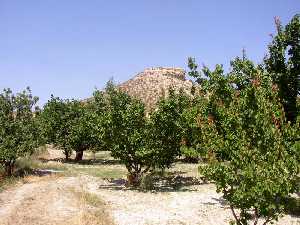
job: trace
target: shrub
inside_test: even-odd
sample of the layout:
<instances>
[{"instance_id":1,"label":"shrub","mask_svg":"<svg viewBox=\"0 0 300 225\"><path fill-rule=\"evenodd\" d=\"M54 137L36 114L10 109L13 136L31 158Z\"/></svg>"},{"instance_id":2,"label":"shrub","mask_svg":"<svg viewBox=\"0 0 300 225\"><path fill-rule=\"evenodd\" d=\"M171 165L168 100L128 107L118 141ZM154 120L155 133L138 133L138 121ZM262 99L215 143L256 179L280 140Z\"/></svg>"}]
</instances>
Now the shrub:
<instances>
[{"instance_id":1,"label":"shrub","mask_svg":"<svg viewBox=\"0 0 300 225\"><path fill-rule=\"evenodd\" d=\"M145 175L141 180L140 187L143 191L144 190L148 191L153 190L155 189L155 178L153 174L149 174Z\"/></svg>"}]
</instances>

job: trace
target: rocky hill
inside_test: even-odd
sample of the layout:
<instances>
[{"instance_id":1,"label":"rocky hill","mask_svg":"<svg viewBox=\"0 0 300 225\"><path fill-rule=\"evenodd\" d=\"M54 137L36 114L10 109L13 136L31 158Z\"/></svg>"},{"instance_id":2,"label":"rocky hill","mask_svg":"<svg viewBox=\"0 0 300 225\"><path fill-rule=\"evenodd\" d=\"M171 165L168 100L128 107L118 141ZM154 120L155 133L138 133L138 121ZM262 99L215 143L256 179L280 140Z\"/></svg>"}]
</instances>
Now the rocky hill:
<instances>
[{"instance_id":1,"label":"rocky hill","mask_svg":"<svg viewBox=\"0 0 300 225\"><path fill-rule=\"evenodd\" d=\"M145 103L147 111L149 111L154 108L159 99L167 96L170 88L172 88L176 91L177 90L182 89L187 92L190 93L193 84L190 80L186 80L185 71L180 68L174 68L159 67L153 68L146 69L131 79L117 86L121 89L126 92L130 95L137 98L142 100Z\"/></svg>"}]
</instances>

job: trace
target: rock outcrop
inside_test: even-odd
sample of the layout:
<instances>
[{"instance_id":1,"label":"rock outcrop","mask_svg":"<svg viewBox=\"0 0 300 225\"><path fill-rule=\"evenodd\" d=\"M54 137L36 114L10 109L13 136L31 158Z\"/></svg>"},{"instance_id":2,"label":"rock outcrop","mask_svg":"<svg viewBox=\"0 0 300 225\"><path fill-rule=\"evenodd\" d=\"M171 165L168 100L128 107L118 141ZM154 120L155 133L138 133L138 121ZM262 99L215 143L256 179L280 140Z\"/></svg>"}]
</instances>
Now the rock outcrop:
<instances>
[{"instance_id":1,"label":"rock outcrop","mask_svg":"<svg viewBox=\"0 0 300 225\"><path fill-rule=\"evenodd\" d=\"M146 109L148 112L155 108L156 105L159 100L167 96L170 88L174 89L176 91L182 89L189 94L193 85L191 81L186 79L184 70L180 68L171 68L159 67L157 68L152 68L146 69L142 72L138 74L133 78L117 86L131 96L135 97L142 100L145 103Z\"/></svg>"}]
</instances>

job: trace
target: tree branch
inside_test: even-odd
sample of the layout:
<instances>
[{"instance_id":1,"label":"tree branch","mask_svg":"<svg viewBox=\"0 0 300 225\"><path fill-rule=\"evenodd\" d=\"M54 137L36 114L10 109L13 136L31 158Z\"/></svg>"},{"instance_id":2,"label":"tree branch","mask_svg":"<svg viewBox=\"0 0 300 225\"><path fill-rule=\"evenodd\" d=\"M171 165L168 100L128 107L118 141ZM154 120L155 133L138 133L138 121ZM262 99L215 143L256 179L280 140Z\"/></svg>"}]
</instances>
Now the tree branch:
<instances>
[{"instance_id":1,"label":"tree branch","mask_svg":"<svg viewBox=\"0 0 300 225\"><path fill-rule=\"evenodd\" d=\"M242 224L241 223L236 214L232 205L230 205L230 208L234 217L237 222L238 225Z\"/></svg>"},{"instance_id":2,"label":"tree branch","mask_svg":"<svg viewBox=\"0 0 300 225\"><path fill-rule=\"evenodd\" d=\"M266 221L262 224L265 225L269 222L271 221L271 217L269 217L271 216L267 217Z\"/></svg>"},{"instance_id":3,"label":"tree branch","mask_svg":"<svg viewBox=\"0 0 300 225\"><path fill-rule=\"evenodd\" d=\"M259 216L258 213L257 208L255 208L254 211L255 218L254 225L257 225Z\"/></svg>"}]
</instances>

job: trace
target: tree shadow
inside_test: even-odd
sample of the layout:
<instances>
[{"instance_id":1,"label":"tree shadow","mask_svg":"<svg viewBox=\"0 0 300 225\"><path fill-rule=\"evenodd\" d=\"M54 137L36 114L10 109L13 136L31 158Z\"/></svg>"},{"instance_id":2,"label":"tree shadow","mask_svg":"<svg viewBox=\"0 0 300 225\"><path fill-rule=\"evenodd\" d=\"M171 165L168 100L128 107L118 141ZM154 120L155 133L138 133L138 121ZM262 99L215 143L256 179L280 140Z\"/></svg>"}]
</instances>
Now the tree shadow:
<instances>
[{"instance_id":1,"label":"tree shadow","mask_svg":"<svg viewBox=\"0 0 300 225\"><path fill-rule=\"evenodd\" d=\"M66 162L72 164L87 165L121 165L121 164L120 160L114 159L95 159L97 160L91 159L84 159L79 161L71 160L70 160Z\"/></svg>"},{"instance_id":2,"label":"tree shadow","mask_svg":"<svg viewBox=\"0 0 300 225\"><path fill-rule=\"evenodd\" d=\"M175 159L175 163L190 164L197 164L202 160L198 158L194 158L182 157L184 158L179 158Z\"/></svg>"},{"instance_id":3,"label":"tree shadow","mask_svg":"<svg viewBox=\"0 0 300 225\"><path fill-rule=\"evenodd\" d=\"M212 200L216 202L210 202L204 203L202 204L209 205L216 205L218 204L222 206L223 207L228 207L229 204L228 203L225 199L221 197L217 198L214 198L213 196Z\"/></svg>"},{"instance_id":4,"label":"tree shadow","mask_svg":"<svg viewBox=\"0 0 300 225\"><path fill-rule=\"evenodd\" d=\"M108 184L102 184L98 186L99 189L116 190L124 190L122 191L131 190L135 190L135 188L133 187L128 187L127 184L127 180L120 178L116 179L112 178L105 178L104 180L108 182Z\"/></svg>"},{"instance_id":5,"label":"tree shadow","mask_svg":"<svg viewBox=\"0 0 300 225\"><path fill-rule=\"evenodd\" d=\"M285 212L285 213L295 218L300 218L300 198L298 197L289 197L285 199L284 198ZM223 207L228 207L229 205L229 204L224 198L220 197L221 198L212 198L212 199L217 202L208 202L203 204L208 205L214 205L219 204Z\"/></svg>"},{"instance_id":6,"label":"tree shadow","mask_svg":"<svg viewBox=\"0 0 300 225\"><path fill-rule=\"evenodd\" d=\"M154 188L155 191L160 192L179 192L192 191L196 191L196 189L191 187L193 187L204 184L205 183L201 180L197 178L189 176L184 176L176 174L172 174L174 175L170 175L162 177L158 177L154 178L155 183Z\"/></svg>"},{"instance_id":7,"label":"tree shadow","mask_svg":"<svg viewBox=\"0 0 300 225\"><path fill-rule=\"evenodd\" d=\"M13 175L14 177L18 177L22 178L28 176L36 176L41 177L56 174L60 173L62 171L58 171L46 169L37 169L25 168L21 168L14 171Z\"/></svg>"},{"instance_id":8,"label":"tree shadow","mask_svg":"<svg viewBox=\"0 0 300 225\"><path fill-rule=\"evenodd\" d=\"M210 198L212 199L207 201L209 202L204 202L200 204L211 206L215 206L217 205L219 207L224 208L222 209L230 208L229 203L224 199L222 198L224 197L219 196L221 197L216 198L212 197L214 198Z\"/></svg>"},{"instance_id":9,"label":"tree shadow","mask_svg":"<svg viewBox=\"0 0 300 225\"><path fill-rule=\"evenodd\" d=\"M77 161L73 159L66 160L65 158L57 158L49 159L39 158L39 159L42 163L53 162L58 162L71 164L86 165L121 165L121 164L120 160L112 159L95 159L97 160L91 159L85 159L78 161Z\"/></svg>"},{"instance_id":10,"label":"tree shadow","mask_svg":"<svg viewBox=\"0 0 300 225\"><path fill-rule=\"evenodd\" d=\"M144 180L142 179L140 186L129 186L126 180L121 178L117 179L105 179L109 184L105 184L99 185L99 189L118 190L126 191L129 190L133 190L143 192L151 192L155 193L168 192L190 192L197 191L197 186L207 183L199 179L194 177L178 175L180 174L184 174L184 172L171 172L167 176L151 175L147 175L150 176L149 181L145 181L150 185L143 185Z\"/></svg>"},{"instance_id":11,"label":"tree shadow","mask_svg":"<svg viewBox=\"0 0 300 225\"><path fill-rule=\"evenodd\" d=\"M299 195L296 197L289 197L285 199L285 203L286 213L292 216L296 217L300 217L300 200Z\"/></svg>"},{"instance_id":12,"label":"tree shadow","mask_svg":"<svg viewBox=\"0 0 300 225\"><path fill-rule=\"evenodd\" d=\"M38 160L42 162L42 163L55 162L60 162L62 163L69 162L63 158L57 158L47 159L39 157L38 156Z\"/></svg>"}]
</instances>

